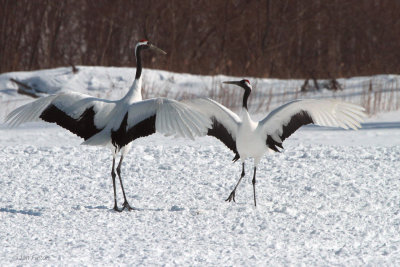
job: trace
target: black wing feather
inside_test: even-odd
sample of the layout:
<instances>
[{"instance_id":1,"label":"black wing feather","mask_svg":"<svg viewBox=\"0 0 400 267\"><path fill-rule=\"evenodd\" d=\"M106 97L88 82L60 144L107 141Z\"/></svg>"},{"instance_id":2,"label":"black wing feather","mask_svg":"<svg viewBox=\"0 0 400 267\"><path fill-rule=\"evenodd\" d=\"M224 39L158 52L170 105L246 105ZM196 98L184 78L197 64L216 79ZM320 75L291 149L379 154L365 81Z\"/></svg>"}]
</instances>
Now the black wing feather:
<instances>
[{"instance_id":1,"label":"black wing feather","mask_svg":"<svg viewBox=\"0 0 400 267\"><path fill-rule=\"evenodd\" d=\"M156 131L155 127L156 115L146 118L127 130L127 123L128 113L126 113L119 129L111 132L111 136L113 145L120 148L128 144L134 140L138 138L147 136L155 133Z\"/></svg>"},{"instance_id":2,"label":"black wing feather","mask_svg":"<svg viewBox=\"0 0 400 267\"><path fill-rule=\"evenodd\" d=\"M213 117L212 120L213 123L212 128L209 129L207 135L216 137L218 139L223 143L231 150L235 153L235 157L233 159L234 162L238 160L240 157L236 147L236 142L231 135L223 125L217 121L215 117Z\"/></svg>"},{"instance_id":3,"label":"black wing feather","mask_svg":"<svg viewBox=\"0 0 400 267\"><path fill-rule=\"evenodd\" d=\"M301 111L292 116L288 124L283 126L283 131L280 137L282 141L282 142L291 135L302 126L305 125L309 124L314 123L310 115L305 111ZM276 142L269 134L267 137L266 143L269 148L277 152L279 152L278 148L277 147L283 148L282 143L278 142Z\"/></svg>"},{"instance_id":4,"label":"black wing feather","mask_svg":"<svg viewBox=\"0 0 400 267\"><path fill-rule=\"evenodd\" d=\"M95 114L94 110L92 106L86 109L79 118L80 119L75 119L66 114L65 112L55 106L55 105L51 104L44 110L40 116L41 119L45 121L58 124L58 125L87 140L87 139L101 131L103 129L98 129L94 124L94 118Z\"/></svg>"}]
</instances>

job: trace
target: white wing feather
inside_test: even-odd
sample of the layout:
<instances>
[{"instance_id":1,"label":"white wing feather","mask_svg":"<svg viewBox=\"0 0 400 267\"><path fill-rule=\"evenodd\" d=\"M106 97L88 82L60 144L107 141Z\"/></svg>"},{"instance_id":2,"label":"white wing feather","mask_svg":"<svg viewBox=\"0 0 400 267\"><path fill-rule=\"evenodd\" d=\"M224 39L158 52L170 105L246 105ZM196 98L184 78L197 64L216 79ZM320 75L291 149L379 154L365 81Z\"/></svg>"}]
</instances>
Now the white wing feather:
<instances>
[{"instance_id":1,"label":"white wing feather","mask_svg":"<svg viewBox=\"0 0 400 267\"><path fill-rule=\"evenodd\" d=\"M156 131L168 136L172 135L184 137L192 139L197 136L202 136L206 134L211 125L211 120L198 111L192 109L185 104L171 99L161 98L154 98L156 99L151 99L132 104L129 110L128 121L128 129L144 119L142 118L153 116L151 115L156 115Z\"/></svg>"},{"instance_id":2,"label":"white wing feather","mask_svg":"<svg viewBox=\"0 0 400 267\"><path fill-rule=\"evenodd\" d=\"M6 116L5 122L11 126L11 127L15 127L21 124L22 123L30 121L36 121L40 120L39 117L40 115L57 96L58 95L53 95L45 97L39 99L35 101L24 105L14 110Z\"/></svg>"},{"instance_id":3,"label":"white wing feather","mask_svg":"<svg viewBox=\"0 0 400 267\"><path fill-rule=\"evenodd\" d=\"M127 133L131 127L132 128L141 122L155 115L156 116L155 127L156 132L160 133L167 136L178 136L193 139L197 136L203 136L211 126L211 120L199 112L191 109L183 103L178 102L174 100L163 98L155 98L141 101L130 104L125 112L116 112L119 114L112 118L114 122L110 122L107 127L97 134L87 140L82 144L89 145L109 145L111 141L110 132L118 130L125 115L128 113L126 129L124 129Z\"/></svg>"},{"instance_id":4,"label":"white wing feather","mask_svg":"<svg viewBox=\"0 0 400 267\"><path fill-rule=\"evenodd\" d=\"M207 116L183 103L174 100L163 98L150 99L133 103L129 105L119 101L110 101L96 98L76 92L68 92L44 97L18 108L10 113L5 121L13 127L25 122L39 120L41 115L45 109L51 105L55 106L73 119L79 119L86 109L92 107L95 113L94 122L97 128L103 130L86 140L83 144L90 145L107 145L111 142L110 132L119 128L124 117L128 111L127 126L126 131L140 122L156 114L156 131L165 135L174 135L193 139L197 136L204 136L211 126L212 122Z\"/></svg>"},{"instance_id":5,"label":"white wing feather","mask_svg":"<svg viewBox=\"0 0 400 267\"><path fill-rule=\"evenodd\" d=\"M361 123L367 117L363 107L353 104L334 99L324 100L316 100L310 99L308 100L296 100L288 103L274 110L267 116L259 122L258 129L267 135L270 135L276 142L281 142L280 137L283 131L283 126L286 126L294 115L303 111L307 112L313 120L314 124L322 126L339 127L346 129L350 128L356 130L361 127Z\"/></svg>"},{"instance_id":6,"label":"white wing feather","mask_svg":"<svg viewBox=\"0 0 400 267\"><path fill-rule=\"evenodd\" d=\"M241 120L239 116L224 106L213 100L208 98L200 98L196 99L186 100L182 102L193 108L199 111L210 119L214 118L225 127L232 137L236 140L236 135L238 128L241 123Z\"/></svg>"},{"instance_id":7,"label":"white wing feather","mask_svg":"<svg viewBox=\"0 0 400 267\"><path fill-rule=\"evenodd\" d=\"M96 98L83 94L75 92L68 92L47 96L22 106L9 113L6 118L6 122L12 127L20 125L21 123L40 120L40 116L45 109L50 105L54 105L59 109L72 118L78 119L86 109L92 106L96 115L94 123L98 128L103 128L108 121L110 112L115 106L115 102Z\"/></svg>"}]
</instances>

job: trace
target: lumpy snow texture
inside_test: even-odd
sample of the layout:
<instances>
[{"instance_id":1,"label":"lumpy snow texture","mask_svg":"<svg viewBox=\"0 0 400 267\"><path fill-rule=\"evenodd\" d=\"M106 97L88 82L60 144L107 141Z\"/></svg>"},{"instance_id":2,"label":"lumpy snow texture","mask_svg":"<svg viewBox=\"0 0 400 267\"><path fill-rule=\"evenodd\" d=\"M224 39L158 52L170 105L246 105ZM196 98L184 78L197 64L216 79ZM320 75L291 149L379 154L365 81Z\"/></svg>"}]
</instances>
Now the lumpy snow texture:
<instances>
[{"instance_id":1,"label":"lumpy snow texture","mask_svg":"<svg viewBox=\"0 0 400 267\"><path fill-rule=\"evenodd\" d=\"M370 123L364 124L365 129L358 131L331 130L326 128L304 127L285 141L285 151L264 156L257 171L257 208L253 207L252 184L252 160L247 161L246 175L237 191L235 203L224 202L241 174L241 163L231 163L233 153L214 138L206 137L193 141L168 138L157 135L135 141L123 164L122 175L128 200L136 211L118 213L112 210L113 200L111 176L111 152L104 148L80 146L82 140L61 128L42 123L27 124L11 130L3 126L0 130L0 265L53 265L57 264L86 265L218 266L335 265L351 266L358 265L400 265L400 125L396 123ZM118 184L119 206L124 201Z\"/></svg>"}]
</instances>

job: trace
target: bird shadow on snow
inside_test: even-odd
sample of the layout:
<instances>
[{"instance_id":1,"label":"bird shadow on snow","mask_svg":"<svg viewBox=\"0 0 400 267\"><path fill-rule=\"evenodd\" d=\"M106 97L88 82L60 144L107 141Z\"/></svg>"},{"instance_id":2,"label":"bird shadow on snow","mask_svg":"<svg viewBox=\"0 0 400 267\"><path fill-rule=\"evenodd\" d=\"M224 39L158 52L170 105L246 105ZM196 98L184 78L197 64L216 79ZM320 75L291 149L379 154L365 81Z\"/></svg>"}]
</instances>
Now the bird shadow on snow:
<instances>
[{"instance_id":1,"label":"bird shadow on snow","mask_svg":"<svg viewBox=\"0 0 400 267\"><path fill-rule=\"evenodd\" d=\"M100 206L84 206L84 208L92 210L107 210L111 212L118 212L116 211L112 208L102 205ZM134 209L134 211L163 211L166 209L156 208L143 208L133 207ZM124 212L126 211L125 209ZM76 207L75 209L77 209Z\"/></svg>"},{"instance_id":2,"label":"bird shadow on snow","mask_svg":"<svg viewBox=\"0 0 400 267\"><path fill-rule=\"evenodd\" d=\"M165 211L172 212L178 212L185 211L186 209L182 207L179 207L174 205L170 208L145 208L133 207L134 210L130 212L140 211L138 212L144 212L148 211L155 212L161 212ZM101 207L101 209L106 209L110 211L111 212L116 212L114 209L105 207ZM98 207L95 207L91 209L94 209ZM127 212L127 210L122 211L125 212ZM90 207L85 207L88 208Z\"/></svg>"},{"instance_id":3,"label":"bird shadow on snow","mask_svg":"<svg viewBox=\"0 0 400 267\"><path fill-rule=\"evenodd\" d=\"M395 121L393 122L372 122L362 123L361 126L362 126L359 130L363 131L364 130L386 129L400 129L400 122ZM302 128L305 130L311 130L316 131L314 130L323 131L346 131L346 129L331 127L324 127L313 125L307 125Z\"/></svg>"},{"instance_id":4,"label":"bird shadow on snow","mask_svg":"<svg viewBox=\"0 0 400 267\"><path fill-rule=\"evenodd\" d=\"M136 209L133 211L165 211L165 209L157 208L139 208L135 207L134 209Z\"/></svg>"},{"instance_id":5,"label":"bird shadow on snow","mask_svg":"<svg viewBox=\"0 0 400 267\"><path fill-rule=\"evenodd\" d=\"M96 209L105 210L110 209L108 207L104 206L85 206L86 209Z\"/></svg>"},{"instance_id":6,"label":"bird shadow on snow","mask_svg":"<svg viewBox=\"0 0 400 267\"><path fill-rule=\"evenodd\" d=\"M362 124L362 128L359 130L376 129L395 129L400 128L400 122L395 121L393 122L378 122L364 123Z\"/></svg>"},{"instance_id":7,"label":"bird shadow on snow","mask_svg":"<svg viewBox=\"0 0 400 267\"><path fill-rule=\"evenodd\" d=\"M112 208L105 206L83 206L87 209L96 210L107 210L111 212L114 212L119 213ZM134 211L160 211L163 209L148 209L133 207L134 209ZM124 212L126 211L125 209Z\"/></svg>"},{"instance_id":8,"label":"bird shadow on snow","mask_svg":"<svg viewBox=\"0 0 400 267\"><path fill-rule=\"evenodd\" d=\"M27 210L18 210L10 208L0 208L0 212L16 214L20 214L34 216L41 216L42 214L42 212L41 211Z\"/></svg>"}]
</instances>

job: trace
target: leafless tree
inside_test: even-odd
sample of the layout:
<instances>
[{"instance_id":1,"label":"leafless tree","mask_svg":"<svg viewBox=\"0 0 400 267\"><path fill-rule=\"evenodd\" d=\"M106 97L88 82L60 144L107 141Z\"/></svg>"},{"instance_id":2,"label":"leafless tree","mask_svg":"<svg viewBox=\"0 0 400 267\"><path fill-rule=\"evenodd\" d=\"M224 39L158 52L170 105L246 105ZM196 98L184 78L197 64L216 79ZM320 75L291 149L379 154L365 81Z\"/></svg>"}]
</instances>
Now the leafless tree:
<instances>
[{"instance_id":1,"label":"leafless tree","mask_svg":"<svg viewBox=\"0 0 400 267\"><path fill-rule=\"evenodd\" d=\"M0 0L0 72L79 65L134 66L133 48L137 40L147 38L169 52L166 57L157 57L150 54L146 55L146 66L174 71L201 74L225 74L229 75L288 78L330 78L400 72L400 1L386 0L334 0L330 1L314 0L279 0L202 0L190 1L168 0L115 0Z\"/></svg>"}]
</instances>

